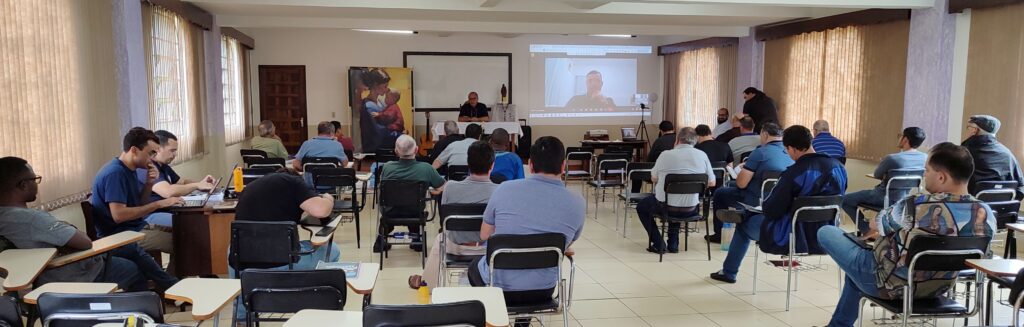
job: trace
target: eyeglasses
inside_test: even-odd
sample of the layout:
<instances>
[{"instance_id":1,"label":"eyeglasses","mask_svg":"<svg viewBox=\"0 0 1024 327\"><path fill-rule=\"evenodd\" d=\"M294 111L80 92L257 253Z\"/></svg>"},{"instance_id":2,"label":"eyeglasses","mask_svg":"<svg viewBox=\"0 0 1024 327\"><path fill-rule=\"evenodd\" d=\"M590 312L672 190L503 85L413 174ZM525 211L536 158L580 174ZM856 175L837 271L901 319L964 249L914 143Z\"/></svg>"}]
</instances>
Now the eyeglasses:
<instances>
[{"instance_id":1,"label":"eyeglasses","mask_svg":"<svg viewBox=\"0 0 1024 327\"><path fill-rule=\"evenodd\" d=\"M36 184L41 184L42 179L43 177L38 175L34 176L36 177L26 178L21 181L25 181L34 180Z\"/></svg>"}]
</instances>

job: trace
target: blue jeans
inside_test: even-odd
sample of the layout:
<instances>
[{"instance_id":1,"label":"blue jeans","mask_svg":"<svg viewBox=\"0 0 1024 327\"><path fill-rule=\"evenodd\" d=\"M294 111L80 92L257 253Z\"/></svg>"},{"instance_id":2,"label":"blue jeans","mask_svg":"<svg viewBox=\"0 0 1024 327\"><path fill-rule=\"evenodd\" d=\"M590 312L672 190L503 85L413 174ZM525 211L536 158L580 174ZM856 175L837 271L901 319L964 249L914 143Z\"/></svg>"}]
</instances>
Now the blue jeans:
<instances>
[{"instance_id":1,"label":"blue jeans","mask_svg":"<svg viewBox=\"0 0 1024 327\"><path fill-rule=\"evenodd\" d=\"M869 224L867 220L863 219L858 223L856 220L857 210L857 205L865 204L877 206L881 206L885 195L872 189L870 190L864 190L845 194L842 203L842 208L852 221L858 224L858 229L863 233L867 232L869 228Z\"/></svg>"},{"instance_id":2,"label":"blue jeans","mask_svg":"<svg viewBox=\"0 0 1024 327\"><path fill-rule=\"evenodd\" d=\"M169 212L153 212L144 219L148 224L167 227L172 227L172 214Z\"/></svg>"},{"instance_id":3,"label":"blue jeans","mask_svg":"<svg viewBox=\"0 0 1024 327\"><path fill-rule=\"evenodd\" d=\"M113 257L117 257L125 259L134 263L145 278L154 281L159 291L164 291L172 286L180 280L170 275L148 254L136 243L132 243L111 251Z\"/></svg>"},{"instance_id":4,"label":"blue jeans","mask_svg":"<svg viewBox=\"0 0 1024 327\"><path fill-rule=\"evenodd\" d=\"M760 229L764 218L763 214L758 214L745 219L742 223L738 224L730 244L726 259L723 263L722 273L728 278L735 279L743 259L751 241L756 241L759 239Z\"/></svg>"},{"instance_id":5,"label":"blue jeans","mask_svg":"<svg viewBox=\"0 0 1024 327\"><path fill-rule=\"evenodd\" d=\"M818 242L822 248L837 264L846 273L845 282L836 308L828 327L852 327L859 316L861 293L876 297L879 295L877 287L875 274L876 266L873 252L862 248L844 235L844 231L838 227L829 225L821 228L817 231Z\"/></svg>"},{"instance_id":6,"label":"blue jeans","mask_svg":"<svg viewBox=\"0 0 1024 327\"><path fill-rule=\"evenodd\" d=\"M665 250L665 242L662 238L659 228L654 218L654 214L658 212L666 214L663 204L658 201L653 194L639 201L636 207L638 217L641 223L647 232L649 240L648 245L656 249L661 250ZM669 228L667 233L668 241L668 251L679 251L679 236L681 223L669 223ZM683 216L688 215L688 212L673 212L673 216Z\"/></svg>"},{"instance_id":7,"label":"blue jeans","mask_svg":"<svg viewBox=\"0 0 1024 327\"><path fill-rule=\"evenodd\" d=\"M715 210L731 208L742 209L739 203L744 197L742 190L734 186L729 187L722 187L715 190L713 197L714 208ZM714 235L721 235L721 231L723 224L723 222L715 216L714 222Z\"/></svg>"},{"instance_id":8,"label":"blue jeans","mask_svg":"<svg viewBox=\"0 0 1024 327\"><path fill-rule=\"evenodd\" d=\"M146 291L148 287L147 279L143 276L138 266L131 261L120 257L110 256L105 263L104 271L95 282L114 283L118 284L118 287L127 292Z\"/></svg>"},{"instance_id":9,"label":"blue jeans","mask_svg":"<svg viewBox=\"0 0 1024 327\"><path fill-rule=\"evenodd\" d=\"M332 245L330 255L326 261L324 258L327 250L327 246L320 246L311 254L300 256L299 261L293 264L292 270L314 270L319 261L337 262L340 257L340 252L337 246ZM236 319L244 320L246 315L246 309L242 304L242 294L236 298L235 315ZM301 252L312 250L312 244L308 241L300 241ZM228 277L235 278L235 270L228 264ZM269 270L289 270L288 265L272 268L266 268Z\"/></svg>"}]
</instances>

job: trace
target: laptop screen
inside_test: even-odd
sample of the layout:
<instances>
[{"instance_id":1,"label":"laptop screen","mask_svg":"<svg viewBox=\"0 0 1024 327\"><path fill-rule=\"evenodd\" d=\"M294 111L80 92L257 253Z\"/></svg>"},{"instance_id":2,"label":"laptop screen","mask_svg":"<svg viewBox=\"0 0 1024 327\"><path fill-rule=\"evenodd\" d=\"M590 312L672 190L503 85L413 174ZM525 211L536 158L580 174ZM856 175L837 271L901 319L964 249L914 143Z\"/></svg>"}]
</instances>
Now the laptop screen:
<instances>
[{"instance_id":1,"label":"laptop screen","mask_svg":"<svg viewBox=\"0 0 1024 327\"><path fill-rule=\"evenodd\" d=\"M629 127L623 127L625 128L621 128L622 138L623 139L635 139L636 135L635 128Z\"/></svg>"}]
</instances>

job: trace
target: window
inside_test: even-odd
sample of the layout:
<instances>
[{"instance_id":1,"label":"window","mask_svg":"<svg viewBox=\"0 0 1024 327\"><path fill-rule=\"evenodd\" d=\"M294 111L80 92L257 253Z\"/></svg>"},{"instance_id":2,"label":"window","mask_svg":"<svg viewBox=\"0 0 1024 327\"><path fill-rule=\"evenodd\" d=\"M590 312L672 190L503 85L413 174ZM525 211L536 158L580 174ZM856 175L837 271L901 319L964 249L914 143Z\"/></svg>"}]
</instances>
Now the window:
<instances>
[{"instance_id":1,"label":"window","mask_svg":"<svg viewBox=\"0 0 1024 327\"><path fill-rule=\"evenodd\" d=\"M147 49L150 66L148 70L150 77L151 121L154 130L167 130L177 136L179 145L178 155L174 163L184 162L196 157L203 152L202 132L203 84L202 57L202 31L171 11L155 6L145 6L148 11L150 38Z\"/></svg>"},{"instance_id":2,"label":"window","mask_svg":"<svg viewBox=\"0 0 1024 327\"><path fill-rule=\"evenodd\" d=\"M248 116L247 103L247 81L245 59L246 51L236 39L223 35L221 44L222 62L223 102L226 144L230 145L242 142L247 136Z\"/></svg>"},{"instance_id":3,"label":"window","mask_svg":"<svg viewBox=\"0 0 1024 327\"><path fill-rule=\"evenodd\" d=\"M113 72L115 68L110 10L98 4L103 1L57 0L14 0L0 2L0 68L0 126L0 156L15 156L27 160L37 175L44 176L34 208L49 210L84 199L96 172L119 152L120 144L117 96Z\"/></svg>"},{"instance_id":4,"label":"window","mask_svg":"<svg viewBox=\"0 0 1024 327\"><path fill-rule=\"evenodd\" d=\"M907 49L909 34L909 21L899 21L883 24L841 27L818 32L806 33L765 42L764 91L777 102L783 125L803 125L809 128L818 118L830 122L831 133L845 143L848 157L852 158L877 161L894 150L896 134L902 129Z\"/></svg>"},{"instance_id":5,"label":"window","mask_svg":"<svg viewBox=\"0 0 1024 327\"><path fill-rule=\"evenodd\" d=\"M699 124L706 124L713 129L716 125L717 111L721 108L729 108L731 113L742 112L734 107L736 95L737 46L705 48L672 54L665 56L666 91L665 104L666 111L665 120L672 121L677 126L695 126Z\"/></svg>"}]
</instances>

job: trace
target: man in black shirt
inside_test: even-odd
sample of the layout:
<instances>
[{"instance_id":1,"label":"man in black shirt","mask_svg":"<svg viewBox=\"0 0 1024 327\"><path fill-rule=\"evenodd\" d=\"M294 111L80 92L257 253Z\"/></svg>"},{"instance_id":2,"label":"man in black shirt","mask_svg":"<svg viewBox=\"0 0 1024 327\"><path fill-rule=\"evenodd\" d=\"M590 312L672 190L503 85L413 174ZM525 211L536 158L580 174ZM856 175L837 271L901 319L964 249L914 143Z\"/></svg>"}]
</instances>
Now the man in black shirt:
<instances>
[{"instance_id":1,"label":"man in black shirt","mask_svg":"<svg viewBox=\"0 0 1024 327\"><path fill-rule=\"evenodd\" d=\"M759 133L764 123L771 122L781 124L778 117L778 110L774 100L767 96L764 92L753 87L748 87L743 92L743 97L745 101L743 108L743 114L750 116L754 120L755 124L754 132Z\"/></svg>"},{"instance_id":2,"label":"man in black shirt","mask_svg":"<svg viewBox=\"0 0 1024 327\"><path fill-rule=\"evenodd\" d=\"M656 162L658 158L663 151L671 150L674 148L676 135L675 134L673 122L668 121L663 121L659 124L660 136L656 139L651 147L651 150L648 156L648 162Z\"/></svg>"},{"instance_id":3,"label":"man in black shirt","mask_svg":"<svg viewBox=\"0 0 1024 327\"><path fill-rule=\"evenodd\" d=\"M489 117L488 108L483 104L478 102L478 94L475 92L469 92L467 101L460 107L460 111L458 119L461 122L489 122Z\"/></svg>"},{"instance_id":4,"label":"man in black shirt","mask_svg":"<svg viewBox=\"0 0 1024 327\"><path fill-rule=\"evenodd\" d=\"M695 130L698 137L698 144L694 147L706 153L710 162L724 162L731 166L734 161L732 150L727 143L721 142L714 139L712 132L709 126L702 124L697 126Z\"/></svg>"},{"instance_id":5,"label":"man in black shirt","mask_svg":"<svg viewBox=\"0 0 1024 327\"><path fill-rule=\"evenodd\" d=\"M727 143L733 139L741 135L742 133L740 129L740 121L743 117L743 115L734 115L730 120L732 128L721 134L714 139L720 142Z\"/></svg>"},{"instance_id":6,"label":"man in black shirt","mask_svg":"<svg viewBox=\"0 0 1024 327\"><path fill-rule=\"evenodd\" d=\"M967 138L962 144L970 153L974 161L975 170L968 184L970 194L978 194L978 182L989 181L1011 181L1016 182L1017 199L1024 193L1024 179L1020 165L1012 152L997 140L996 135L1000 128L1001 123L997 118L987 115L975 115L970 117L967 126Z\"/></svg>"}]
</instances>

